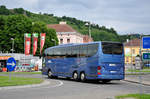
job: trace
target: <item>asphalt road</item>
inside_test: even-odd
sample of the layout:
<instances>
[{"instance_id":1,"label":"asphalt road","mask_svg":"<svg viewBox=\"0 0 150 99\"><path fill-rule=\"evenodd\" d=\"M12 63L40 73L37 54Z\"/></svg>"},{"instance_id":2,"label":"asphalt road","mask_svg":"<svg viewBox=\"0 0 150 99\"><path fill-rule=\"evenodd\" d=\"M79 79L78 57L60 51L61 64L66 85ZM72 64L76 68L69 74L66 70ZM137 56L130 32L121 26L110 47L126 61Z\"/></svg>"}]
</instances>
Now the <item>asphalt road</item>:
<instances>
[{"instance_id":1,"label":"asphalt road","mask_svg":"<svg viewBox=\"0 0 150 99\"><path fill-rule=\"evenodd\" d=\"M85 83L73 81L74 80L58 79L50 79L43 77L44 78L42 79L46 79L51 82L50 83L49 85L45 85L43 86L30 88L14 89L4 90L0 90L0 99L113 99L116 95L132 93L139 93L140 89L138 84L122 81L112 81L111 83L105 84L104 84L100 82L89 82ZM143 84L142 88L142 92L145 93L150 93L150 86L144 86ZM41 75L31 75L37 77L42 77Z\"/></svg>"}]
</instances>

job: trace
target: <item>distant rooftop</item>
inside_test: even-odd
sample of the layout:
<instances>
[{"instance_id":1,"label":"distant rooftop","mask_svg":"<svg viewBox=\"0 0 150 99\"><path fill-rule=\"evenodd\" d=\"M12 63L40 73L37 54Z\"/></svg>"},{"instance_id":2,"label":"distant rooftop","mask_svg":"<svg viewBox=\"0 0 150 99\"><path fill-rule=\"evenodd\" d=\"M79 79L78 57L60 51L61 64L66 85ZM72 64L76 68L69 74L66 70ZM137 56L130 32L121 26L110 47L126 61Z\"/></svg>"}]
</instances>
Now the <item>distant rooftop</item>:
<instances>
[{"instance_id":1,"label":"distant rooftop","mask_svg":"<svg viewBox=\"0 0 150 99\"><path fill-rule=\"evenodd\" d=\"M50 28L57 30L55 31L58 32L78 32L75 30L70 26L65 23L67 22L61 22L58 24L48 24L47 27Z\"/></svg>"},{"instance_id":2,"label":"distant rooftop","mask_svg":"<svg viewBox=\"0 0 150 99\"><path fill-rule=\"evenodd\" d=\"M123 44L126 46L140 46L140 39L134 39L129 41Z\"/></svg>"}]
</instances>

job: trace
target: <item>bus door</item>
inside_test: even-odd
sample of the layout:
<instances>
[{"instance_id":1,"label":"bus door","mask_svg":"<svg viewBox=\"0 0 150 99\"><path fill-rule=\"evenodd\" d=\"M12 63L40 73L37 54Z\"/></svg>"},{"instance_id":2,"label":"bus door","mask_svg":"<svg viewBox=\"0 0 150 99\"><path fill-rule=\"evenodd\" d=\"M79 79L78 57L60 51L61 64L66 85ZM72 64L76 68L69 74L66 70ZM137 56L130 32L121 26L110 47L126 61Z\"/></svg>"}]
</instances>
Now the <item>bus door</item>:
<instances>
[{"instance_id":1,"label":"bus door","mask_svg":"<svg viewBox=\"0 0 150 99\"><path fill-rule=\"evenodd\" d=\"M65 48L57 48L57 50L56 48L54 52L55 54L55 60L54 58L55 64L55 69L57 74L58 72L59 76L64 75L65 71L65 66L66 68L65 64L66 66L65 60L66 56L64 55L66 55L66 51Z\"/></svg>"},{"instance_id":2,"label":"bus door","mask_svg":"<svg viewBox=\"0 0 150 99\"><path fill-rule=\"evenodd\" d=\"M48 61L47 63L48 59L48 56L44 53L42 57L42 74L46 74L49 68L48 65Z\"/></svg>"}]
</instances>

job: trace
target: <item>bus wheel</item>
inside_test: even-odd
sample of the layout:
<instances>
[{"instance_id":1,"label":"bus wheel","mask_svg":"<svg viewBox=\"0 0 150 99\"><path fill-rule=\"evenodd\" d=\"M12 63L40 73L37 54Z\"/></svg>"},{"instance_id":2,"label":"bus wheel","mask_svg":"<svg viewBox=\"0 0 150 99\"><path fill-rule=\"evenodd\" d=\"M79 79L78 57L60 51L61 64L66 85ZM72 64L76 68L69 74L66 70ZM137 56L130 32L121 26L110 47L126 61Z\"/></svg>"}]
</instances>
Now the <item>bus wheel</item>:
<instances>
[{"instance_id":1,"label":"bus wheel","mask_svg":"<svg viewBox=\"0 0 150 99\"><path fill-rule=\"evenodd\" d=\"M78 80L78 76L77 72L74 72L73 74L73 78L74 80Z\"/></svg>"},{"instance_id":2,"label":"bus wheel","mask_svg":"<svg viewBox=\"0 0 150 99\"><path fill-rule=\"evenodd\" d=\"M51 70L49 70L48 73L48 78L53 78Z\"/></svg>"},{"instance_id":3,"label":"bus wheel","mask_svg":"<svg viewBox=\"0 0 150 99\"><path fill-rule=\"evenodd\" d=\"M85 82L86 80L86 76L84 72L83 71L80 75L80 78L82 82Z\"/></svg>"},{"instance_id":4,"label":"bus wheel","mask_svg":"<svg viewBox=\"0 0 150 99\"><path fill-rule=\"evenodd\" d=\"M112 80L102 80L103 83L107 83L111 81Z\"/></svg>"}]
</instances>

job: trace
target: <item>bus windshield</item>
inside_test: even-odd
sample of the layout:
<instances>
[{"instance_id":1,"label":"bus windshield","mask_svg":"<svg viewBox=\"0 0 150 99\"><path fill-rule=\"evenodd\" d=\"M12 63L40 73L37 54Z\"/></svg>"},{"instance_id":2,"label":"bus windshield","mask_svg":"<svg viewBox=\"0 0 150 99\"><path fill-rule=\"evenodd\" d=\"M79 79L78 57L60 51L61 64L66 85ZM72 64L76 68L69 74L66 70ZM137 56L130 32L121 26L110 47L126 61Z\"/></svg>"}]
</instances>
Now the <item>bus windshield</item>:
<instances>
[{"instance_id":1,"label":"bus windshield","mask_svg":"<svg viewBox=\"0 0 150 99\"><path fill-rule=\"evenodd\" d=\"M106 42L102 42L102 50L104 54L115 54L119 55L123 53L123 44L119 43L114 43Z\"/></svg>"}]
</instances>

